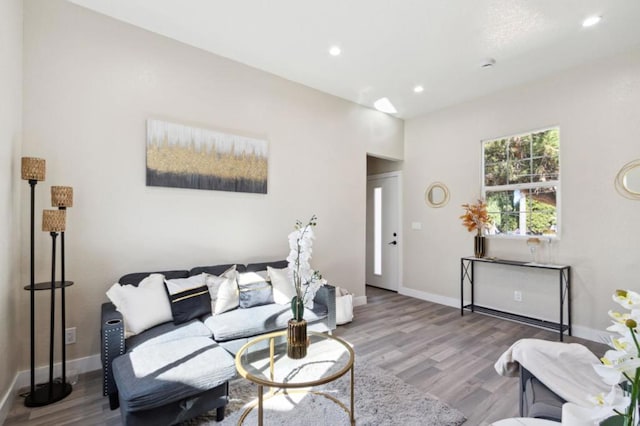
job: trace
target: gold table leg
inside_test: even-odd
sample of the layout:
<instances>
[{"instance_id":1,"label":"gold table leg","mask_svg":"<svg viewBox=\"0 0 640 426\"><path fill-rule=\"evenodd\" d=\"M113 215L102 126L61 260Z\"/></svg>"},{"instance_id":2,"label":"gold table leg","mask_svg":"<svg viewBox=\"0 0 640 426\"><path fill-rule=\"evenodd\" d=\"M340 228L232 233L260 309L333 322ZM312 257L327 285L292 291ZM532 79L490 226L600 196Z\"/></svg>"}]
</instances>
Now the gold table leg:
<instances>
[{"instance_id":1,"label":"gold table leg","mask_svg":"<svg viewBox=\"0 0 640 426\"><path fill-rule=\"evenodd\" d=\"M320 391L315 391L308 389L282 389L283 393L279 396L286 396L294 394L310 394L324 397L332 401L348 414L352 426L356 424L354 408L354 383L353 378L354 376L352 368L351 373L351 396L350 400L351 404L351 410L341 401L331 394ZM238 421L238 426L243 425L246 418L249 414L257 405L258 409L258 425L263 426L263 403L264 399L263 392L264 388L263 385L258 385L258 401L253 403L247 408ZM267 400L277 395L273 390L275 388L270 388L271 390L267 396Z\"/></svg>"},{"instance_id":2,"label":"gold table leg","mask_svg":"<svg viewBox=\"0 0 640 426\"><path fill-rule=\"evenodd\" d=\"M355 425L354 404L354 367L352 364L350 374L351 382L350 409L350 417L351 425L353 426Z\"/></svg>"},{"instance_id":3,"label":"gold table leg","mask_svg":"<svg viewBox=\"0 0 640 426\"><path fill-rule=\"evenodd\" d=\"M274 380L274 366L275 346L275 342L274 338L271 338L270 341L270 378L273 383Z\"/></svg>"},{"instance_id":4,"label":"gold table leg","mask_svg":"<svg viewBox=\"0 0 640 426\"><path fill-rule=\"evenodd\" d=\"M350 409L342 402L332 395L324 392L308 390L282 388L284 396L290 393L310 393L323 396L331 400L348 413L351 426L356 426L355 413L355 372L354 368L355 362L355 355L351 347L339 339L333 338L343 344L349 352L350 356L348 369L350 373ZM261 380L268 384L269 390L267 399L277 395L276 389L279 383L275 383L275 336L279 336L283 333L272 333L274 334L265 336L269 341L269 381ZM258 388L258 398L257 405L255 400L243 413L238 422L239 426L242 424L252 409L258 406L258 426L263 426L264 406L264 385L256 383ZM236 366L241 375L251 381L253 381L251 375L244 368L241 362L241 356L247 356L246 349L255 342L249 342L240 351L236 357ZM344 376L346 370L342 370L339 376L332 375L320 381L313 382L314 385L325 384ZM307 383L311 387L312 383ZM258 341L263 339L255 339Z\"/></svg>"},{"instance_id":5,"label":"gold table leg","mask_svg":"<svg viewBox=\"0 0 640 426\"><path fill-rule=\"evenodd\" d=\"M262 385L258 385L258 394L259 392L258 401L258 424L259 426L263 426L263 387Z\"/></svg>"}]
</instances>

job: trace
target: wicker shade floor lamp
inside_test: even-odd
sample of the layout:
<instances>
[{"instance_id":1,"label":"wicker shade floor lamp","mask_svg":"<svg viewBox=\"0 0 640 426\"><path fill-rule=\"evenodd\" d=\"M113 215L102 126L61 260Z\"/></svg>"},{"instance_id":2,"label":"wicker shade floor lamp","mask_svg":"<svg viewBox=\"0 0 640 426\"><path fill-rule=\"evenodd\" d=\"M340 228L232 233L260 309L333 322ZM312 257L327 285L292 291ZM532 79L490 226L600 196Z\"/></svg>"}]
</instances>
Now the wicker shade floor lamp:
<instances>
[{"instance_id":1,"label":"wicker shade floor lamp","mask_svg":"<svg viewBox=\"0 0 640 426\"><path fill-rule=\"evenodd\" d=\"M30 284L29 284L30 298L30 391L29 395L35 395L35 326L34 322L35 302L35 269L34 265L35 259L34 251L35 205L35 189L38 181L45 181L45 176L46 164L44 159L29 157L23 157L21 160L21 178L28 181L30 188Z\"/></svg>"},{"instance_id":2,"label":"wicker shade floor lamp","mask_svg":"<svg viewBox=\"0 0 640 426\"><path fill-rule=\"evenodd\" d=\"M24 288L30 292L30 390L25 399L25 407L36 407L51 404L64 398L71 393L71 385L66 382L65 375L64 328L62 329L63 339L63 357L62 361L63 369L63 374L61 382L54 382L53 375L55 312L55 287L63 288L74 283L65 281L55 282L55 264L56 240L59 232L64 232L66 224L66 213L64 209L43 211L42 230L50 233L52 240L52 269L50 282L35 283L35 267L34 240L35 216L34 212L35 196L35 187L38 181L45 181L45 160L26 156L22 160L22 179L28 180L31 188L30 219L30 284ZM51 290L50 319L49 375L47 383L36 386L35 381L35 291L46 290ZM62 316L64 325L64 302L62 308Z\"/></svg>"},{"instance_id":3,"label":"wicker shade floor lamp","mask_svg":"<svg viewBox=\"0 0 640 426\"><path fill-rule=\"evenodd\" d=\"M60 231L61 252L61 283L60 287L61 291L61 328L63 331L61 335L62 361L62 367L61 378L63 387L71 392L71 385L66 383L66 343L65 339L66 321L66 311L65 288L74 283L66 281L65 270L65 235L66 225L64 229ZM73 188L66 186L51 186L51 197L52 207L58 207L59 211L65 212L66 217L66 209L73 206Z\"/></svg>"}]
</instances>

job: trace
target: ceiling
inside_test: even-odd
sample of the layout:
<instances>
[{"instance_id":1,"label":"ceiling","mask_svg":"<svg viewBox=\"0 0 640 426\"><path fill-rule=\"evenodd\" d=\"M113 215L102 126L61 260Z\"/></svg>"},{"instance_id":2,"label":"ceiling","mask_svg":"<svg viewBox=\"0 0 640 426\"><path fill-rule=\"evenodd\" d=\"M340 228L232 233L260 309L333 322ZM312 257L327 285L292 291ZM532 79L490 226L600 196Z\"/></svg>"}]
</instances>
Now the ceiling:
<instances>
[{"instance_id":1,"label":"ceiling","mask_svg":"<svg viewBox=\"0 0 640 426\"><path fill-rule=\"evenodd\" d=\"M640 0L276 0L68 0L74 3L129 23L339 97L370 107L380 97L388 97L398 111L395 116L409 118L530 81L590 61L640 47ZM582 21L590 15L602 15L602 21L593 27L583 28ZM343 53L335 58L327 52L332 45L339 45ZM486 58L495 58L494 67L480 67ZM413 93L416 84L424 87L423 93Z\"/></svg>"}]
</instances>

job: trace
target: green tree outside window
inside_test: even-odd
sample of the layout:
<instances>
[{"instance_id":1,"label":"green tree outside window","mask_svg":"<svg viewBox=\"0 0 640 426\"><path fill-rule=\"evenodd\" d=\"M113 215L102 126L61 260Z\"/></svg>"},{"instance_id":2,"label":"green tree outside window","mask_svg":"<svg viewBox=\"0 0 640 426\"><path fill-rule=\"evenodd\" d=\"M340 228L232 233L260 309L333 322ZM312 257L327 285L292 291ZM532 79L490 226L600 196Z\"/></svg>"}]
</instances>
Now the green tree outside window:
<instances>
[{"instance_id":1,"label":"green tree outside window","mask_svg":"<svg viewBox=\"0 0 640 426\"><path fill-rule=\"evenodd\" d=\"M498 235L557 235L559 226L558 219L558 191L560 180L559 143L559 128L551 128L530 133L491 140L483 141L483 186L482 191L494 224L488 233Z\"/></svg>"}]
</instances>

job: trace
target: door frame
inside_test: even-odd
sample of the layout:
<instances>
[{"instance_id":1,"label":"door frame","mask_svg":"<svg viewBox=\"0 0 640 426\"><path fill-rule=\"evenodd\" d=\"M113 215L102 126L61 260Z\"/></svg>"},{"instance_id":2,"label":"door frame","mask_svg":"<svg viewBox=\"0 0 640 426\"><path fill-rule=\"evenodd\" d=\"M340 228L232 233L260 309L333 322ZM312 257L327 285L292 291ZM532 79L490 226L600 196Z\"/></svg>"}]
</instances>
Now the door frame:
<instances>
[{"instance_id":1,"label":"door frame","mask_svg":"<svg viewBox=\"0 0 640 426\"><path fill-rule=\"evenodd\" d=\"M402 171L394 171L390 172L382 173L379 174L367 175L367 182L370 180L393 177L397 177L398 187L398 195L397 199L398 207L398 237L400 242L398 245L398 275L397 273L398 286L397 293L400 294L403 288L403 256L404 238L403 215L403 178ZM367 202L367 185L365 185L365 227L366 225L366 221L367 213L366 208ZM365 231L365 256L366 254L367 235ZM366 263L367 259L365 257L365 278L366 276ZM365 279L365 288L366 286L366 277Z\"/></svg>"}]
</instances>

